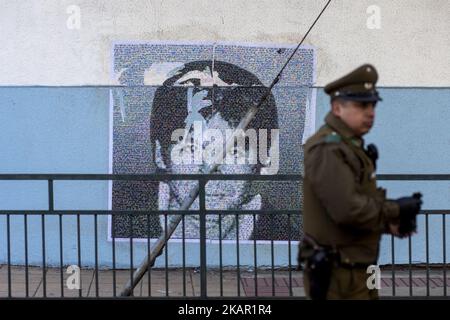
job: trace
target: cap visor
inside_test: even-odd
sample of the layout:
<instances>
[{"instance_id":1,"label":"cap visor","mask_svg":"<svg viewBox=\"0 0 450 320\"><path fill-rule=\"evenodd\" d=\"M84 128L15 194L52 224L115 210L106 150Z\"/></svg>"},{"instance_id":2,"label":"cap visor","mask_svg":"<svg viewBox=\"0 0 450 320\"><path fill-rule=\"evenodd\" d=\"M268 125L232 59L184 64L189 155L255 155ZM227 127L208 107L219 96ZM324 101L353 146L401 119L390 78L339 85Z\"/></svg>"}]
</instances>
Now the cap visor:
<instances>
[{"instance_id":1,"label":"cap visor","mask_svg":"<svg viewBox=\"0 0 450 320\"><path fill-rule=\"evenodd\" d=\"M342 99L353 101L364 102L373 102L382 101L382 98L376 95L372 95L374 96L369 96L363 97L359 96L341 96Z\"/></svg>"}]
</instances>

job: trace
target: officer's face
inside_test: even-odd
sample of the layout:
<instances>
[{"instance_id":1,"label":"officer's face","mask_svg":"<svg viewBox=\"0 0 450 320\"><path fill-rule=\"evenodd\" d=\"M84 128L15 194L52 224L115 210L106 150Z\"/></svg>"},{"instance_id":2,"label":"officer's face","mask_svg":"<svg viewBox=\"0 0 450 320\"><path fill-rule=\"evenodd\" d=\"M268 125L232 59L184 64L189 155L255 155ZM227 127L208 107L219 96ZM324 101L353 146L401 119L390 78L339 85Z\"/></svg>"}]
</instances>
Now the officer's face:
<instances>
[{"instance_id":1,"label":"officer's face","mask_svg":"<svg viewBox=\"0 0 450 320\"><path fill-rule=\"evenodd\" d=\"M375 115L375 102L363 102L343 100L338 100L333 103L332 109L334 114L350 127L357 136L362 136L370 131L374 123Z\"/></svg>"}]
</instances>

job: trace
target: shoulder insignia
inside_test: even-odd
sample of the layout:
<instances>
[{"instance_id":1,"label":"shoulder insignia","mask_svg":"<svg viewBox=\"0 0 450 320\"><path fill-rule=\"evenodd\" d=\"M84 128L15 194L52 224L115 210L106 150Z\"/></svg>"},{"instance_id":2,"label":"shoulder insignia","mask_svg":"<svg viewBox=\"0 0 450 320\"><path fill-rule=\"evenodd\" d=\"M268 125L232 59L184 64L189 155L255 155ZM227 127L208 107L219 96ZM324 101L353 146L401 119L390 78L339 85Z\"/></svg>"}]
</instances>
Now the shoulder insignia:
<instances>
[{"instance_id":1,"label":"shoulder insignia","mask_svg":"<svg viewBox=\"0 0 450 320\"><path fill-rule=\"evenodd\" d=\"M337 143L341 142L342 139L340 135L333 131L325 137L325 143Z\"/></svg>"}]
</instances>

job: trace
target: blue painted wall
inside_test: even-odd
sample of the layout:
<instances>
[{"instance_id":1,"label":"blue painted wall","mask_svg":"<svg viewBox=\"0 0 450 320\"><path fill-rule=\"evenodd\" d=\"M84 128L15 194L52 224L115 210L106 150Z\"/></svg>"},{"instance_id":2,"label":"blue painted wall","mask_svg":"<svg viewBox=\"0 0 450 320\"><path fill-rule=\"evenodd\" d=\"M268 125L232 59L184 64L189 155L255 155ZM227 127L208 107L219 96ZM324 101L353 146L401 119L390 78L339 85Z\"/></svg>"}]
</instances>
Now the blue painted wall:
<instances>
[{"instance_id":1,"label":"blue painted wall","mask_svg":"<svg viewBox=\"0 0 450 320\"><path fill-rule=\"evenodd\" d=\"M109 119L109 88L52 88L2 87L0 91L0 173L108 173ZM450 89L403 89L381 89L384 100L377 108L377 122L372 132L367 136L366 141L376 143L380 149L379 173L419 173L450 174L450 131L447 126L450 119ZM108 199L108 182L68 182L56 181L55 186L55 209L107 209ZM47 209L47 182L9 181L0 181L0 210L27 209ZM388 195L393 198L420 190L424 195L424 209L450 209L450 182L406 182L379 182L388 189ZM81 217L81 266L91 266L95 265L94 226L94 217ZM42 264L41 217L32 215L28 220L28 263L35 265ZM77 264L76 216L63 217L63 252L64 264ZM11 263L24 264L24 218L20 216L10 216L11 245ZM48 265L59 265L59 232L58 217L47 217L46 222L46 261ZM431 262L442 262L442 216L432 217L428 220L429 236L428 256ZM112 243L107 241L107 216L98 216L98 262L101 267L111 266L112 256ZM425 218L421 216L418 234L412 240L413 262L426 262ZM7 261L7 239L6 216L0 216L0 264ZM117 267L129 267L129 242L116 242ZM319 127L329 107L328 96L318 89L316 120ZM396 263L408 263L408 240L395 240ZM181 244L172 242L168 247L169 265L180 265L182 257ZM240 245L240 264L253 265L253 244ZM277 244L275 248L275 264L285 265L289 262L287 245ZM270 245L260 244L258 248L258 265L271 265ZM380 263L391 263L391 239L385 236L382 243ZM187 265L199 266L198 244L188 243ZM224 251L224 265L236 264L236 245L226 244ZM146 253L147 243L134 243L133 263L138 264ZM208 262L212 265L219 265L218 245L208 244ZM290 258L295 261L297 247L293 246ZM164 256L157 260L157 266L164 266ZM446 222L446 234L450 235L449 217ZM450 251L447 245L447 258Z\"/></svg>"}]
</instances>

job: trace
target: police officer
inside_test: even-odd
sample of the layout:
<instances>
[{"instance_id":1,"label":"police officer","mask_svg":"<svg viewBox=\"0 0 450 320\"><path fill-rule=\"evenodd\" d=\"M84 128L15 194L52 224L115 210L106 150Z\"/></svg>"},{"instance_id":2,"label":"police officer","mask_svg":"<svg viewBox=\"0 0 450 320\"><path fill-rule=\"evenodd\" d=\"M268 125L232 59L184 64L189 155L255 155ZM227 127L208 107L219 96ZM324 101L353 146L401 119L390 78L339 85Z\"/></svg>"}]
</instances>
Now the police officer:
<instances>
[{"instance_id":1,"label":"police officer","mask_svg":"<svg viewBox=\"0 0 450 320\"><path fill-rule=\"evenodd\" d=\"M314 299L378 299L377 289L371 289L367 286L368 266L376 264L379 252L379 244L382 233L389 233L399 237L410 236L415 230L415 218L420 209L421 202L419 194L394 200L386 199L385 190L376 187L375 171L377 152L374 144L366 148L362 137L369 132L374 123L376 102L381 100L375 86L378 78L376 69L371 65L365 64L339 79L325 86L324 90L331 98L331 110L325 118L325 123L306 143L304 150L305 177L304 182L304 238L300 246L299 261L305 263L304 278L305 290L308 297Z\"/></svg>"}]
</instances>

